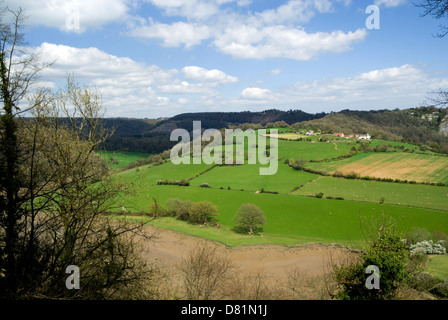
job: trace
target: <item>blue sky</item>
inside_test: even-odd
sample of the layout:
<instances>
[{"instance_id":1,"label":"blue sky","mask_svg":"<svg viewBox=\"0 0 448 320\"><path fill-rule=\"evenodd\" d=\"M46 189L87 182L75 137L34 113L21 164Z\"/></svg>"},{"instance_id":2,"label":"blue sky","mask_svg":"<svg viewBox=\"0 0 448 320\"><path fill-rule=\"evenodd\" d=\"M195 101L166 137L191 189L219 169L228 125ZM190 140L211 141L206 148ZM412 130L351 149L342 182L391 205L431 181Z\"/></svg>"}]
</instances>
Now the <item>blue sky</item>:
<instances>
[{"instance_id":1,"label":"blue sky","mask_svg":"<svg viewBox=\"0 0 448 320\"><path fill-rule=\"evenodd\" d=\"M40 84L55 89L63 85L68 73L73 73L76 80L99 90L109 117L157 118L187 112L212 111L259 111L272 108L284 110L299 109L312 113L336 111L344 109L363 110L417 107L424 103L430 92L448 88L447 39L434 37L441 22L429 17L419 17L423 10L414 6L410 0L293 0L286 1L243 0L16 0L7 4L12 8L21 6L29 17L25 29L27 39L33 50L39 53L43 61L55 61L54 65L41 72ZM365 13L368 5L376 5L379 10L379 29L367 29L366 22L371 13Z\"/></svg>"}]
</instances>

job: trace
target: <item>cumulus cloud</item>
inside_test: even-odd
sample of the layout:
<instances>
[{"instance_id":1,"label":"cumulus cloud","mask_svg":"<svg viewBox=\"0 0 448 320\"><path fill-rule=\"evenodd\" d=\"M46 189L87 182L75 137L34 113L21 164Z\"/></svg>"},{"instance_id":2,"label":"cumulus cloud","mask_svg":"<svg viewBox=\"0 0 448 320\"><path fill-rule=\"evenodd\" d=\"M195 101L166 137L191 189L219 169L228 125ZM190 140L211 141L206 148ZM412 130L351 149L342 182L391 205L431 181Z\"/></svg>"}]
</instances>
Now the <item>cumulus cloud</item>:
<instances>
[{"instance_id":1,"label":"cumulus cloud","mask_svg":"<svg viewBox=\"0 0 448 320\"><path fill-rule=\"evenodd\" d=\"M309 60L321 53L328 52L339 53L353 49L352 45L362 40L368 35L365 29L359 29L353 32L344 33L343 31L308 33L301 29L289 28L280 25L278 26L270 26L259 29L248 26L235 27L227 30L216 38L214 45L222 52L231 55L236 58L255 59L278 58L276 57L287 58L297 60Z\"/></svg>"},{"instance_id":2,"label":"cumulus cloud","mask_svg":"<svg viewBox=\"0 0 448 320\"><path fill-rule=\"evenodd\" d=\"M439 88L448 86L448 78L437 78L411 65L403 65L403 66L370 71L346 78L335 78L316 81L304 82L299 82L282 92L282 97L288 101L299 101L301 105L316 106L323 108L328 108L335 107L344 109L349 108L354 108L365 109L415 107L420 105L429 91L433 91Z\"/></svg>"},{"instance_id":3,"label":"cumulus cloud","mask_svg":"<svg viewBox=\"0 0 448 320\"><path fill-rule=\"evenodd\" d=\"M73 0L69 1L63 0L49 0L45 1L25 0L16 0L9 4L10 9L16 9L19 7L26 8L25 13L28 17L26 23L34 25L41 25L49 27L54 27L65 31L81 33L90 28L96 28L109 23L123 21L127 17L128 11L127 0Z\"/></svg>"},{"instance_id":4,"label":"cumulus cloud","mask_svg":"<svg viewBox=\"0 0 448 320\"><path fill-rule=\"evenodd\" d=\"M187 20L165 24L141 18L138 24L131 27L129 34L138 38L151 39L161 39L163 46L176 47L184 46L188 48L210 41L215 48L220 52L239 59L252 59L285 58L299 60L309 60L325 52L339 53L350 50L352 46L367 37L367 31L360 29L349 32L338 31L309 33L299 24L308 22L315 14L333 11L337 2L347 6L351 0L330 1L326 0L291 0L276 8L253 13L249 11L245 13L221 7L236 0L214 0L210 1L198 0L187 1L183 0L149 0L152 4L163 10L167 14L180 17ZM246 6L248 2L236 2Z\"/></svg>"},{"instance_id":5,"label":"cumulus cloud","mask_svg":"<svg viewBox=\"0 0 448 320\"><path fill-rule=\"evenodd\" d=\"M264 89L255 87L250 87L252 88L247 88L243 90L241 94L241 98L245 99L254 100L264 100L269 98L272 92L268 89Z\"/></svg>"},{"instance_id":6,"label":"cumulus cloud","mask_svg":"<svg viewBox=\"0 0 448 320\"><path fill-rule=\"evenodd\" d=\"M41 79L40 85L53 89L63 86L68 74L73 73L75 80L86 84L92 88L97 88L101 94L109 116L118 116L122 115L147 117L172 115L186 111L181 109L196 101L192 98L198 97L199 101L206 101L210 105L219 94L218 89L221 85L237 82L237 78L217 69L210 70L197 66L186 66L180 70L174 69L163 69L155 65L147 65L128 58L111 55L95 47L85 48L79 48L49 43L43 43L42 45L34 49L43 62L55 62L51 66L40 73Z\"/></svg>"},{"instance_id":7,"label":"cumulus cloud","mask_svg":"<svg viewBox=\"0 0 448 320\"><path fill-rule=\"evenodd\" d=\"M255 16L259 19L266 24L282 24L290 22L307 22L318 12L322 13L325 12L329 12L333 7L331 1L327 0L304 1L302 0L292 0L283 5L282 5L275 9L266 10L260 13L256 13Z\"/></svg>"},{"instance_id":8,"label":"cumulus cloud","mask_svg":"<svg viewBox=\"0 0 448 320\"><path fill-rule=\"evenodd\" d=\"M228 75L221 71L216 69L209 70L196 66L187 66L182 69L186 79L196 81L200 81L211 82L217 84L223 84L234 83L238 81L238 78Z\"/></svg>"},{"instance_id":9,"label":"cumulus cloud","mask_svg":"<svg viewBox=\"0 0 448 320\"><path fill-rule=\"evenodd\" d=\"M155 23L151 20L148 24L144 24L134 28L129 34L135 37L149 39L154 38L163 39L163 45L167 47L178 47L182 45L188 48L200 44L203 40L208 39L211 35L211 31L209 27L205 25L200 25L193 23L178 22L171 24Z\"/></svg>"},{"instance_id":10,"label":"cumulus cloud","mask_svg":"<svg viewBox=\"0 0 448 320\"><path fill-rule=\"evenodd\" d=\"M412 65L408 65L368 71L351 76L300 82L275 90L260 87L255 85L240 89L233 93L227 92L226 96L222 95L221 87L229 84L238 83L239 79L217 69L208 69L198 66L186 66L180 70L174 69L166 70L154 65L147 65L125 57L116 57L96 48L78 48L48 43L44 43L36 49L44 62L56 61L52 66L42 71L40 84L50 88L63 86L67 74L73 72L76 80L98 89L102 95L104 104L108 111L108 116L137 116L148 117L172 115L188 111L229 109L229 105L234 111L241 107L256 106L298 107L309 112L327 111L348 108L363 109L414 107L420 105L424 100L428 92L448 86L448 78L441 78ZM274 69L271 74L277 74L280 70Z\"/></svg>"}]
</instances>

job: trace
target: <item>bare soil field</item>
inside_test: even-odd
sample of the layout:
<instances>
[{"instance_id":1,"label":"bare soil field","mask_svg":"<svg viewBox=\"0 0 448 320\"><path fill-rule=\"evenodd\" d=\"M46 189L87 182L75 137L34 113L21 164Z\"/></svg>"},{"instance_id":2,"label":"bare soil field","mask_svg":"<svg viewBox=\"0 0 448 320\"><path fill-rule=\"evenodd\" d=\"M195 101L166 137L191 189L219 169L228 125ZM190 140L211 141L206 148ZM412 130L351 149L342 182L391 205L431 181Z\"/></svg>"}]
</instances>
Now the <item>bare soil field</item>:
<instances>
[{"instance_id":1,"label":"bare soil field","mask_svg":"<svg viewBox=\"0 0 448 320\"><path fill-rule=\"evenodd\" d=\"M178 269L181 264L198 246L206 246L219 256L228 258L233 266L232 275L234 291L238 291L238 295L224 298L247 299L326 299L328 294L327 289L328 284L324 281L330 270L333 263L341 263L357 255L348 248L333 244L322 244L312 243L294 246L266 245L229 247L223 244L192 236L175 231L146 226L148 233L152 235L152 240L144 240L145 256L149 262L155 262L159 269L165 271L164 286L170 290L168 296L182 297L183 293L182 274ZM247 287L248 284L258 286L255 291ZM257 296L251 296L256 291ZM229 286L228 282L224 285Z\"/></svg>"},{"instance_id":2,"label":"bare soil field","mask_svg":"<svg viewBox=\"0 0 448 320\"><path fill-rule=\"evenodd\" d=\"M448 164L448 158L444 157L417 155L403 153L401 154L379 154L370 156L342 166L336 169L344 174L348 174L355 172L363 176L369 176L377 178L388 178L406 180L413 180L419 182L445 182L447 178L446 168Z\"/></svg>"}]
</instances>

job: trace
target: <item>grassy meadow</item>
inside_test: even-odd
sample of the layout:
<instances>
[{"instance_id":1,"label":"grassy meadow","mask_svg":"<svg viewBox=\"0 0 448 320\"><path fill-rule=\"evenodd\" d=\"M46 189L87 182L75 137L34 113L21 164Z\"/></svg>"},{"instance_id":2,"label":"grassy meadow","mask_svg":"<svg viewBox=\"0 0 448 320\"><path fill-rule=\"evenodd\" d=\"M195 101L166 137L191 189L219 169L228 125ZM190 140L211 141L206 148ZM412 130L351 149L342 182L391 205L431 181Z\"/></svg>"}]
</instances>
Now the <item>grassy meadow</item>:
<instances>
[{"instance_id":1,"label":"grassy meadow","mask_svg":"<svg viewBox=\"0 0 448 320\"><path fill-rule=\"evenodd\" d=\"M169 161L159 165L148 165L117 173L115 177L132 184L135 192L122 203L131 212L145 212L155 199L164 206L169 198L196 201L209 200L218 207L220 228L197 226L171 218L158 218L150 222L157 226L173 229L233 245L267 243L279 243L289 245L307 242L337 243L359 247L363 240L361 220L385 216L393 218L399 222L399 229L404 232L419 228L448 233L448 187L417 184L394 183L336 178L295 170L285 163L285 159L321 160L334 158L348 153L355 143L353 139L333 143L313 141L294 141L278 140L278 169L275 175L263 176L259 174L260 165L245 164L241 165L216 166L204 163L175 165ZM307 166L330 172L348 165L353 170L369 173L367 167L394 165L409 166L415 171L412 177L420 176L435 182L446 181L447 177L448 158L440 156L399 152L393 153L360 153L350 158L317 162L307 162ZM262 236L252 236L233 233L237 209L244 203L254 203L263 210L267 220ZM157 180L189 180L190 186L157 185ZM384 174L391 175L399 173L397 168ZM327 197L340 197L345 200L325 199ZM320 192L324 194L323 198L313 197ZM415 166L420 160L422 167ZM210 187L201 187L204 183ZM143 219L137 216L132 219Z\"/></svg>"},{"instance_id":2,"label":"grassy meadow","mask_svg":"<svg viewBox=\"0 0 448 320\"><path fill-rule=\"evenodd\" d=\"M103 151L98 153L105 158L110 166L111 164L112 169L119 169L129 164L130 163L142 158L146 158L150 156L150 154L141 153L135 152L112 152Z\"/></svg>"}]
</instances>

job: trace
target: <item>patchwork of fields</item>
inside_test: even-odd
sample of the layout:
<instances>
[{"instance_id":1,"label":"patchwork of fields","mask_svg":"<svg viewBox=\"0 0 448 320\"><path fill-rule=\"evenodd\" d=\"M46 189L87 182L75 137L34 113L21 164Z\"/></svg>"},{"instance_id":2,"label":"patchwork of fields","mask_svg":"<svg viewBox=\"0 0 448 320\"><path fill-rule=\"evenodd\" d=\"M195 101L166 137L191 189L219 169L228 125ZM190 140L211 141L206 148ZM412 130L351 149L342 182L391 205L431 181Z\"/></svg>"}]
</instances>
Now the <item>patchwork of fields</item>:
<instances>
[{"instance_id":1,"label":"patchwork of fields","mask_svg":"<svg viewBox=\"0 0 448 320\"><path fill-rule=\"evenodd\" d=\"M154 199L164 206L168 198L196 201L207 200L218 206L220 229L194 226L168 218L158 218L155 223L169 228L173 228L233 245L255 243L277 243L290 244L313 241L318 242L356 243L363 240L360 224L361 217L378 217L384 214L397 220L402 231L409 231L415 228L425 228L432 232L437 230L448 233L448 187L444 186L345 179L319 175L293 169L283 161L289 158L302 158L308 160L318 160L334 158L349 152L355 142L348 141L335 144L319 142L279 140L279 161L277 174L270 176L259 176L259 165L212 166L203 163L199 165L175 165L169 162L157 166L149 165L117 173L116 177L133 184L136 191L124 204L129 211L139 212L146 211ZM448 182L448 158L436 155L397 152L393 153L360 153L350 158L317 162L307 162L306 166L325 171L356 172L362 175L412 180L426 182ZM267 221L262 237L237 235L230 230L235 224L234 218L238 207L245 203L254 203L264 211ZM186 179L191 186L157 185L157 180L176 180ZM313 197L322 192L323 198ZM327 197L344 199L340 200L327 199ZM210 187L201 187L204 183Z\"/></svg>"}]
</instances>

